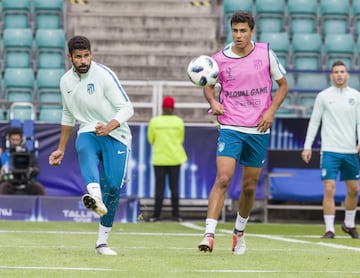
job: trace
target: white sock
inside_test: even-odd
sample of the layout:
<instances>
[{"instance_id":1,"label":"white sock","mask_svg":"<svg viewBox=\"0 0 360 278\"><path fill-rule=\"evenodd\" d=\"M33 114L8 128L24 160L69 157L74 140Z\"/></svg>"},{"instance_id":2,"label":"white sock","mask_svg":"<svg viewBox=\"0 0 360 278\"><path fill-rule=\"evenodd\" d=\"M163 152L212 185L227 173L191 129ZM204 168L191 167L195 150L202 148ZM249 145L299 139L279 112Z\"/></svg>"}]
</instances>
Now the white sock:
<instances>
[{"instance_id":1,"label":"white sock","mask_svg":"<svg viewBox=\"0 0 360 278\"><path fill-rule=\"evenodd\" d=\"M344 223L346 227L350 228L354 228L355 226L355 222L356 210L345 210L345 218Z\"/></svg>"},{"instance_id":2,"label":"white sock","mask_svg":"<svg viewBox=\"0 0 360 278\"><path fill-rule=\"evenodd\" d=\"M88 192L91 196L95 196L100 198L101 200L102 198L101 189L99 184L97 183L89 183L86 187Z\"/></svg>"},{"instance_id":3,"label":"white sock","mask_svg":"<svg viewBox=\"0 0 360 278\"><path fill-rule=\"evenodd\" d=\"M97 239L96 246L97 246L101 244L107 244L107 241L112 227L106 227L99 224L98 237L98 241Z\"/></svg>"},{"instance_id":4,"label":"white sock","mask_svg":"<svg viewBox=\"0 0 360 278\"><path fill-rule=\"evenodd\" d=\"M244 218L239 215L239 212L237 212L237 215L235 223L235 229L239 231L244 231L249 218L250 217Z\"/></svg>"},{"instance_id":5,"label":"white sock","mask_svg":"<svg viewBox=\"0 0 360 278\"><path fill-rule=\"evenodd\" d=\"M207 218L206 221L206 223L205 234L209 234L208 233L216 235L215 234L215 232L218 221L214 219Z\"/></svg>"},{"instance_id":6,"label":"white sock","mask_svg":"<svg viewBox=\"0 0 360 278\"><path fill-rule=\"evenodd\" d=\"M324 215L325 228L326 230L324 231L328 232L326 231L331 231L331 232L335 233L334 225L335 215Z\"/></svg>"}]
</instances>

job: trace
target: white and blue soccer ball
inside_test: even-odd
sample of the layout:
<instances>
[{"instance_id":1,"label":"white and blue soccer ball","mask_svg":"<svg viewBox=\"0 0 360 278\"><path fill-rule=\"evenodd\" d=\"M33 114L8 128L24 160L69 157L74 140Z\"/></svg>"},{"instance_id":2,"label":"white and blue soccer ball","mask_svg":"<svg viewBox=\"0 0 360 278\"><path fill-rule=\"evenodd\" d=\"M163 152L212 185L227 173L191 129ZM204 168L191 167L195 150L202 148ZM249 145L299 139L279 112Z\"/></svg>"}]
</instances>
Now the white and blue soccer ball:
<instances>
[{"instance_id":1,"label":"white and blue soccer ball","mask_svg":"<svg viewBox=\"0 0 360 278\"><path fill-rule=\"evenodd\" d=\"M205 55L201 55L192 59L188 66L187 74L191 82L197 86L204 87L216 84L219 72L218 66L215 60L209 56Z\"/></svg>"}]
</instances>

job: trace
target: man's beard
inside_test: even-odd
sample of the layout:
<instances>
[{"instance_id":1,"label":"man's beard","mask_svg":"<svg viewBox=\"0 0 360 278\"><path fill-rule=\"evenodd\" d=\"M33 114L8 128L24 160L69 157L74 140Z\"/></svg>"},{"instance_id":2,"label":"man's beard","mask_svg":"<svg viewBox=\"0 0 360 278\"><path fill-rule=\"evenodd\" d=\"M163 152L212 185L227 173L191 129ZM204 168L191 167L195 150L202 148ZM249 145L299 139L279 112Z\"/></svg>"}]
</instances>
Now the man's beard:
<instances>
[{"instance_id":1,"label":"man's beard","mask_svg":"<svg viewBox=\"0 0 360 278\"><path fill-rule=\"evenodd\" d=\"M77 72L83 74L83 73L87 73L90 67L90 65L82 65L76 68L76 70Z\"/></svg>"}]
</instances>

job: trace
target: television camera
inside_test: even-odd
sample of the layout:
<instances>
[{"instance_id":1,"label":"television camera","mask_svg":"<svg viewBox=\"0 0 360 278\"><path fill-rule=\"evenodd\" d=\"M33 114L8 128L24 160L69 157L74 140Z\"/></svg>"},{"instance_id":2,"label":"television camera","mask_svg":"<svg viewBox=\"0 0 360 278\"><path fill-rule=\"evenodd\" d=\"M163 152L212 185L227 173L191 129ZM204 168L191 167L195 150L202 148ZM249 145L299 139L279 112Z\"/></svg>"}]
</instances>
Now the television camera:
<instances>
[{"instance_id":1,"label":"television camera","mask_svg":"<svg viewBox=\"0 0 360 278\"><path fill-rule=\"evenodd\" d=\"M8 182L16 188L13 189L17 192L22 193L26 192L27 188L31 186L32 180L35 177L39 174L39 169L32 153L28 151L28 149L23 145L14 145L9 147L9 149L11 160L11 165L7 172L5 171L2 175L2 182Z\"/></svg>"}]
</instances>

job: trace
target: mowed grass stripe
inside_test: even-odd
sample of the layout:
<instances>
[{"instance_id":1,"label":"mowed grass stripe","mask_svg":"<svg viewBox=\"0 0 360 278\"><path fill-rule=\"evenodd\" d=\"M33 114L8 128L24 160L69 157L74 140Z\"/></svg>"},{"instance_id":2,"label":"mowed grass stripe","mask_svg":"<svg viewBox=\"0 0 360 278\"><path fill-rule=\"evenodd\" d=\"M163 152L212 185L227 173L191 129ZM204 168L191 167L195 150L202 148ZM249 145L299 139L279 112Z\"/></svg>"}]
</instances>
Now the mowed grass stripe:
<instances>
[{"instance_id":1,"label":"mowed grass stripe","mask_svg":"<svg viewBox=\"0 0 360 278\"><path fill-rule=\"evenodd\" d=\"M106 277L113 278L114 276L143 278L154 277L214 277L221 278L233 275L255 278L285 278L295 276L300 278L337 277L360 277L360 269L354 261L360 241L351 239L319 240L323 230L323 225L277 225L259 224L249 225L247 229L247 238L248 250L244 256L235 256L231 254L232 231L233 223L219 223L214 252L205 254L198 251L197 245L203 235L204 223L199 221L188 223L115 223L108 243L120 255L109 257L95 255L94 249L98 224L58 223L1 222L0 265L0 277L50 277L54 278L71 277ZM342 231L337 227L339 235ZM350 247L355 250L345 249Z\"/></svg>"}]
</instances>

